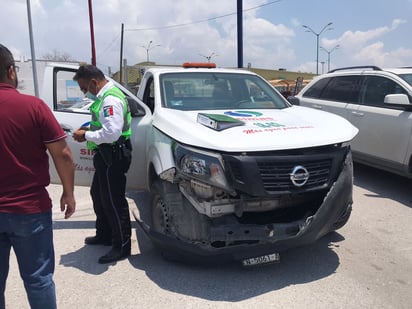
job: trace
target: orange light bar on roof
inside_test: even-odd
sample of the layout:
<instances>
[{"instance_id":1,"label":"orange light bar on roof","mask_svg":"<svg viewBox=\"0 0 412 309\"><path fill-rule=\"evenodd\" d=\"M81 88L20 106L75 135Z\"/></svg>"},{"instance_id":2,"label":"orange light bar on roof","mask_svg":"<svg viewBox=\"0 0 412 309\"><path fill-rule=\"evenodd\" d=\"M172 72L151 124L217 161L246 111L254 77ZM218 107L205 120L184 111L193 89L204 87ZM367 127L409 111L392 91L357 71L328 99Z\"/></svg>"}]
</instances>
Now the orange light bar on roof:
<instances>
[{"instance_id":1,"label":"orange light bar on roof","mask_svg":"<svg viewBox=\"0 0 412 309\"><path fill-rule=\"evenodd\" d=\"M195 62L186 62L181 65L185 68L216 68L216 64L215 63L211 63Z\"/></svg>"}]
</instances>

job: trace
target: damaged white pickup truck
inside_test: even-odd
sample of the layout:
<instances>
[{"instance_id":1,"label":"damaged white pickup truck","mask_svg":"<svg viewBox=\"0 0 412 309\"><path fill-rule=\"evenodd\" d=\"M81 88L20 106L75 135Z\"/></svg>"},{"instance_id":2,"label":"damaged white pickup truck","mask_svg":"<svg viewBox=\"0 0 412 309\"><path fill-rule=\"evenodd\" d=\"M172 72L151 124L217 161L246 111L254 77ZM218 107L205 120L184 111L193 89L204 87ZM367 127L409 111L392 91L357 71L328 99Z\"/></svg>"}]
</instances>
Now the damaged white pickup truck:
<instances>
[{"instance_id":1,"label":"damaged white pickup truck","mask_svg":"<svg viewBox=\"0 0 412 309\"><path fill-rule=\"evenodd\" d=\"M247 70L213 68L212 64L186 64L181 68L149 68L144 75L137 96L119 85L127 96L133 116L132 127L133 162L128 174L128 188L150 192L150 202L142 206L150 209L150 222L142 222L136 214L136 218L156 247L169 256L200 261L241 261L245 266L279 261L279 252L289 248L312 243L324 235L341 227L349 220L352 204L353 173L350 142L359 131L346 120L333 114L290 104L264 79ZM72 79L77 68L52 63L46 68L42 98L47 102L64 129L69 133L89 120L88 103ZM70 141L76 164L76 185L89 185L93 170L92 155L83 145ZM53 172L53 181L58 179Z\"/></svg>"}]
</instances>

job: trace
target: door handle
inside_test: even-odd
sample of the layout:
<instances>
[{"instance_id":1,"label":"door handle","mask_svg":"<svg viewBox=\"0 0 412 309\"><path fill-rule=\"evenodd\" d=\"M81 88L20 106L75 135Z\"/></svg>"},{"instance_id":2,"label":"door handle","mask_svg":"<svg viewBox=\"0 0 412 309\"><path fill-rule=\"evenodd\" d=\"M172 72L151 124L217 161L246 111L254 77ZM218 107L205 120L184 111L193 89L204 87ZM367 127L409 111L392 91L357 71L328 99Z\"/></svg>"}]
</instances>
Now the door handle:
<instances>
[{"instance_id":1,"label":"door handle","mask_svg":"<svg viewBox=\"0 0 412 309\"><path fill-rule=\"evenodd\" d=\"M73 128L71 126L64 124L60 124L64 132L65 132L69 135L72 135Z\"/></svg>"}]
</instances>

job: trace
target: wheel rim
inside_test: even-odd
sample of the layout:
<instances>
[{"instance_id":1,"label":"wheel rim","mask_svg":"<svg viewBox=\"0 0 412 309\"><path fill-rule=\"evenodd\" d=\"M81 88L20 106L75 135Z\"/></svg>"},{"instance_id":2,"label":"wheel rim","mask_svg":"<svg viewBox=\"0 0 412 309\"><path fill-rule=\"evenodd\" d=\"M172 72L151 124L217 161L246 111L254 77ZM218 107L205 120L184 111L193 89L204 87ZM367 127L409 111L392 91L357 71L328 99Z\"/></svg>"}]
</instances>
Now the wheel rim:
<instances>
[{"instance_id":1,"label":"wheel rim","mask_svg":"<svg viewBox=\"0 0 412 309\"><path fill-rule=\"evenodd\" d=\"M153 225L156 231L166 234L170 234L169 219L165 203L164 202L161 198L158 198L154 206L153 213Z\"/></svg>"}]
</instances>

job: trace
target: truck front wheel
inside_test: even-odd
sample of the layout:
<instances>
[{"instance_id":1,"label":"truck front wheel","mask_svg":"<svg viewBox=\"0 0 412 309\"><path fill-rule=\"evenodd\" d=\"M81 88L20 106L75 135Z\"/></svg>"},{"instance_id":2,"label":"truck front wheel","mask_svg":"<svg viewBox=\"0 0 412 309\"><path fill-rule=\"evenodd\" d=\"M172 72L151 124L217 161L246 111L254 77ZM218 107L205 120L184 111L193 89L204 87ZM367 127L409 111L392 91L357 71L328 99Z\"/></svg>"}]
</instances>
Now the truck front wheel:
<instances>
[{"instance_id":1,"label":"truck front wheel","mask_svg":"<svg viewBox=\"0 0 412 309\"><path fill-rule=\"evenodd\" d=\"M352 209L352 205L349 205L345 212L342 215L337 222L334 223L332 227L332 231L335 231L343 227L348 221L350 217Z\"/></svg>"},{"instance_id":2,"label":"truck front wheel","mask_svg":"<svg viewBox=\"0 0 412 309\"><path fill-rule=\"evenodd\" d=\"M151 217L151 225L155 231L163 234L170 235L174 235L174 232L172 220L170 220L170 208L176 203L181 203L181 195L178 189L177 185L158 179L152 184L150 196L151 210L150 209Z\"/></svg>"},{"instance_id":3,"label":"truck front wheel","mask_svg":"<svg viewBox=\"0 0 412 309\"><path fill-rule=\"evenodd\" d=\"M170 207L172 207L182 203L182 197L177 185L158 179L152 184L150 196L150 201L151 227L157 232L177 238L175 228L171 214ZM172 261L178 261L178 262L186 260L184 257L172 250L166 249L159 246L157 248L165 259Z\"/></svg>"},{"instance_id":4,"label":"truck front wheel","mask_svg":"<svg viewBox=\"0 0 412 309\"><path fill-rule=\"evenodd\" d=\"M170 234L169 220L167 208L165 204L163 192L161 182L157 179L153 184L151 190L151 199L150 197L151 205L151 225L154 229L154 230L163 234Z\"/></svg>"}]
</instances>

